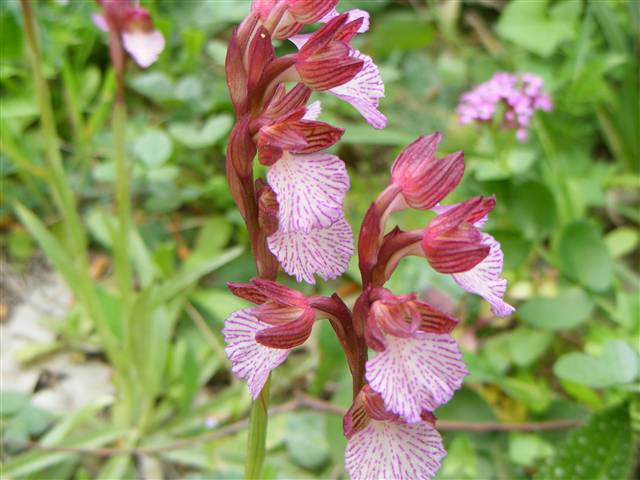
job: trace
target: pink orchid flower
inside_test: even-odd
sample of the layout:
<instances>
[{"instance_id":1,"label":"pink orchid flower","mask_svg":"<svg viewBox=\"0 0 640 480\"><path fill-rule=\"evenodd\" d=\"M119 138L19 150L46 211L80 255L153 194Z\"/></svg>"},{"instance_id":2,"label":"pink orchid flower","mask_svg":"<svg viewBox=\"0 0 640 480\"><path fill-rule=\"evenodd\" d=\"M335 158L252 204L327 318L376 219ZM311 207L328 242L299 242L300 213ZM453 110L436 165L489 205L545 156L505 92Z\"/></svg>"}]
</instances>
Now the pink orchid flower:
<instances>
[{"instance_id":1,"label":"pink orchid flower","mask_svg":"<svg viewBox=\"0 0 640 480\"><path fill-rule=\"evenodd\" d=\"M103 14L93 14L93 20L97 27L106 32L112 29L120 34L123 46L140 67L147 68L156 61L163 50L165 45L164 37L161 32L154 28L153 22L147 10L136 4L132 4L130 0L97 0L103 8Z\"/></svg>"}]
</instances>

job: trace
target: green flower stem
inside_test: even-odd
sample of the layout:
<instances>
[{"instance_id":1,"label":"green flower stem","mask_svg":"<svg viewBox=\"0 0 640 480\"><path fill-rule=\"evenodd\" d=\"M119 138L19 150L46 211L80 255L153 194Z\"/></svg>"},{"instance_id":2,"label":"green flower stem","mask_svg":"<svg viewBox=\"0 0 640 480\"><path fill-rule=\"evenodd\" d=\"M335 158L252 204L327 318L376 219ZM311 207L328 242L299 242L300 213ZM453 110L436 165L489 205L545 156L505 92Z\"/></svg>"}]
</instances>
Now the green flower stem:
<instances>
[{"instance_id":1,"label":"green flower stem","mask_svg":"<svg viewBox=\"0 0 640 480\"><path fill-rule=\"evenodd\" d=\"M21 0L27 48L30 60L40 115L42 133L45 147L45 155L48 166L48 177L54 200L64 221L68 242L67 246L76 262L74 267L80 279L73 286L76 294L94 321L111 359L116 367L126 366L121 360L115 339L108 326L107 320L94 288L90 273L87 250L87 240L78 211L73 191L67 179L62 160L49 89L42 70L42 57L34 12L30 0Z\"/></svg>"},{"instance_id":2,"label":"green flower stem","mask_svg":"<svg viewBox=\"0 0 640 480\"><path fill-rule=\"evenodd\" d=\"M246 454L245 469L245 479L252 480L261 478L261 472L265 457L265 448L268 419L268 411L270 380L269 376L259 396L252 404Z\"/></svg>"},{"instance_id":3,"label":"green flower stem","mask_svg":"<svg viewBox=\"0 0 640 480\"><path fill-rule=\"evenodd\" d=\"M21 4L24 18L24 28L28 52L33 74L36 93L40 114L42 132L44 139L46 159L50 168L50 178L54 199L65 220L69 245L81 267L86 267L88 263L86 253L86 237L77 211L75 199L72 189L67 181L61 156L49 89L42 70L42 58L34 12L30 0L21 0Z\"/></svg>"},{"instance_id":4,"label":"green flower stem","mask_svg":"<svg viewBox=\"0 0 640 480\"><path fill-rule=\"evenodd\" d=\"M117 99L114 105L112 121L113 143L113 158L116 170L116 206L118 222L115 233L114 244L115 270L122 303L122 313L123 317L127 322L131 305L133 289L132 273L128 255L128 247L130 235L131 223L130 169L126 159L125 144L126 109L123 99Z\"/></svg>"}]
</instances>

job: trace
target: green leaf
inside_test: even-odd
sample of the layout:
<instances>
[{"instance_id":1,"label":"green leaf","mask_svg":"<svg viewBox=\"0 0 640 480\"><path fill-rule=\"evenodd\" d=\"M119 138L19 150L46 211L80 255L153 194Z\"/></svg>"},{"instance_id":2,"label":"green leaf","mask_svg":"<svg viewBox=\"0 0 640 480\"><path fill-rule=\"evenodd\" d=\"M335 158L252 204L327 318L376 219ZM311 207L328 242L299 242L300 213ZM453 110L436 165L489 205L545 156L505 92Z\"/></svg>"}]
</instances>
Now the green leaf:
<instances>
[{"instance_id":1,"label":"green leaf","mask_svg":"<svg viewBox=\"0 0 640 480\"><path fill-rule=\"evenodd\" d=\"M528 257L532 247L532 242L526 239L518 232L506 230L493 230L489 233L500 243L504 256L504 266L505 270L511 270L516 268L523 264Z\"/></svg>"},{"instance_id":2,"label":"green leaf","mask_svg":"<svg viewBox=\"0 0 640 480\"><path fill-rule=\"evenodd\" d=\"M525 237L532 240L542 239L553 230L556 222L556 204L552 193L543 183L535 181L529 181L513 186L510 195L509 209L513 223L517 226Z\"/></svg>"},{"instance_id":3,"label":"green leaf","mask_svg":"<svg viewBox=\"0 0 640 480\"><path fill-rule=\"evenodd\" d=\"M512 433L509 438L509 457L514 463L525 466L531 466L537 461L551 456L554 452L554 448L537 434L523 433Z\"/></svg>"},{"instance_id":4,"label":"green leaf","mask_svg":"<svg viewBox=\"0 0 640 480\"><path fill-rule=\"evenodd\" d=\"M534 412L544 412L550 404L551 400L551 390L547 382L541 378L534 378L530 373L523 373L517 377L510 377L499 380L499 384L505 391L509 395L523 404L530 410Z\"/></svg>"},{"instance_id":5,"label":"green leaf","mask_svg":"<svg viewBox=\"0 0 640 480\"><path fill-rule=\"evenodd\" d=\"M17 204L15 208L17 214L20 220L30 233L37 241L47 257L47 258L62 275L70 287L75 291L79 291L79 275L74 267L74 263L58 240L49 232L43 222L32 212L20 204Z\"/></svg>"},{"instance_id":6,"label":"green leaf","mask_svg":"<svg viewBox=\"0 0 640 480\"><path fill-rule=\"evenodd\" d=\"M154 304L159 304L163 303L195 283L202 277L206 275L237 258L242 253L243 248L239 246L227 250L219 255L190 268L183 269L160 287L154 296Z\"/></svg>"},{"instance_id":7,"label":"green leaf","mask_svg":"<svg viewBox=\"0 0 640 480\"><path fill-rule=\"evenodd\" d=\"M289 414L288 428L285 440L287 448L293 462L302 467L309 469L316 469L321 467L329 460L330 454L329 447L325 435L325 417L317 413L307 412Z\"/></svg>"},{"instance_id":8,"label":"green leaf","mask_svg":"<svg viewBox=\"0 0 640 480\"><path fill-rule=\"evenodd\" d=\"M629 478L632 461L633 446L628 407L625 402L613 408L595 415L588 424L571 432L566 440L559 447L555 456L545 463L536 476L537 480L587 479L592 480L622 479Z\"/></svg>"},{"instance_id":9,"label":"green leaf","mask_svg":"<svg viewBox=\"0 0 640 480\"><path fill-rule=\"evenodd\" d=\"M497 32L501 37L543 57L549 57L559 46L563 41L573 38L575 34L574 25L575 19L559 18L562 13L566 13L568 4L576 4L576 0L567 0L555 5L555 15L549 15L548 0L513 0L506 5L497 24ZM573 10L571 16L576 16Z\"/></svg>"},{"instance_id":10,"label":"green leaf","mask_svg":"<svg viewBox=\"0 0 640 480\"><path fill-rule=\"evenodd\" d=\"M431 25L421 20L419 16L408 12L386 15L383 22L379 22L369 36L370 48L377 56L383 56L395 50L400 50L404 51L420 49L426 46L432 42L435 36L435 30Z\"/></svg>"},{"instance_id":11,"label":"green leaf","mask_svg":"<svg viewBox=\"0 0 640 480\"><path fill-rule=\"evenodd\" d=\"M226 136L233 124L233 120L231 116L227 114L222 114L210 117L202 127L195 124L179 122L173 123L169 126L169 130L172 136L179 142L189 148L198 149L209 147L213 145L221 139Z\"/></svg>"},{"instance_id":12,"label":"green leaf","mask_svg":"<svg viewBox=\"0 0 640 480\"><path fill-rule=\"evenodd\" d=\"M566 226L561 233L558 245L558 256L561 269L566 275L587 287L597 291L603 291L610 287L613 277L613 262L606 245L598 229L592 224L584 220L578 220Z\"/></svg>"},{"instance_id":13,"label":"green leaf","mask_svg":"<svg viewBox=\"0 0 640 480\"><path fill-rule=\"evenodd\" d=\"M162 131L157 129L149 129L139 136L133 146L133 153L148 167L157 167L165 163L171 155L173 147L171 138Z\"/></svg>"},{"instance_id":14,"label":"green leaf","mask_svg":"<svg viewBox=\"0 0 640 480\"><path fill-rule=\"evenodd\" d=\"M553 331L558 330L571 329L588 319L593 311L594 305L584 291L576 287L562 290L555 298L537 297L528 300L524 305L520 307L518 312L520 319L529 325Z\"/></svg>"},{"instance_id":15,"label":"green leaf","mask_svg":"<svg viewBox=\"0 0 640 480\"><path fill-rule=\"evenodd\" d=\"M22 393L10 391L0 391L0 416L14 415L29 404L30 400L28 395Z\"/></svg>"},{"instance_id":16,"label":"green leaf","mask_svg":"<svg viewBox=\"0 0 640 480\"><path fill-rule=\"evenodd\" d=\"M640 241L640 234L636 229L629 227L621 227L612 231L605 236L605 243L610 253L613 258L620 258L634 251Z\"/></svg>"},{"instance_id":17,"label":"green leaf","mask_svg":"<svg viewBox=\"0 0 640 480\"><path fill-rule=\"evenodd\" d=\"M157 102L162 102L175 99L175 87L172 80L165 74L157 71L140 74L134 77L129 83L132 88L141 94Z\"/></svg>"},{"instance_id":18,"label":"green leaf","mask_svg":"<svg viewBox=\"0 0 640 480\"><path fill-rule=\"evenodd\" d=\"M625 342L621 340L609 340L604 346L601 356L593 356L578 352L572 352L564 355L557 360L554 366L555 375L566 380L596 388L603 388L616 385L630 383L638 377L639 363L638 354Z\"/></svg>"},{"instance_id":19,"label":"green leaf","mask_svg":"<svg viewBox=\"0 0 640 480\"><path fill-rule=\"evenodd\" d=\"M78 457L81 454L68 452L51 452L45 451L33 450L13 458L3 465L3 476L10 478L25 477L38 472L47 471L47 469L59 463L69 459ZM58 446L76 448L80 447L85 448L95 448L100 447L124 436L126 432L122 430L114 429L106 429L73 438Z\"/></svg>"},{"instance_id":20,"label":"green leaf","mask_svg":"<svg viewBox=\"0 0 640 480\"><path fill-rule=\"evenodd\" d=\"M548 348L553 338L553 333L546 331L540 331L524 327L520 327L510 332L508 339L508 350L511 358L517 365L525 367L530 365L538 359Z\"/></svg>"}]
</instances>

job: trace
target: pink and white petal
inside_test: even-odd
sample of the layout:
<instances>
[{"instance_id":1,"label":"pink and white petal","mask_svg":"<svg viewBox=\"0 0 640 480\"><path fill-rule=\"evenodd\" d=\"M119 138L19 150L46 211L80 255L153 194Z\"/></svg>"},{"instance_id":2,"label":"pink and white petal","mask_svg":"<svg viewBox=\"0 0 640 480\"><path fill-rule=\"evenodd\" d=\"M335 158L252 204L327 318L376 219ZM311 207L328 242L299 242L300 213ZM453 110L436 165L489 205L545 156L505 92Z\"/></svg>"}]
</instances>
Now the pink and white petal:
<instances>
[{"instance_id":1,"label":"pink and white petal","mask_svg":"<svg viewBox=\"0 0 640 480\"><path fill-rule=\"evenodd\" d=\"M345 454L345 462L346 468L352 480L377 480L381 479L408 480L428 480L435 476L440 467L440 461L446 455L440 435L430 423L424 422L409 424L397 421L381 421L371 420L367 426L349 439Z\"/></svg>"},{"instance_id":2,"label":"pink and white petal","mask_svg":"<svg viewBox=\"0 0 640 480\"><path fill-rule=\"evenodd\" d=\"M147 68L157 60L164 48L165 42L162 33L157 30L146 31L140 30L133 30L129 32L123 32L122 36L124 48L132 57L140 67Z\"/></svg>"},{"instance_id":3,"label":"pink and white petal","mask_svg":"<svg viewBox=\"0 0 640 480\"><path fill-rule=\"evenodd\" d=\"M335 156L321 152L297 155L286 152L269 170L267 176L268 182L276 195L279 207L279 229L283 232L296 232L307 233L314 229L331 226L336 220L342 217L342 207L345 195L349 188L349 177L344 162Z\"/></svg>"},{"instance_id":4,"label":"pink and white petal","mask_svg":"<svg viewBox=\"0 0 640 480\"><path fill-rule=\"evenodd\" d=\"M234 312L226 321L222 332L227 345L225 351L232 364L232 372L240 378L246 380L252 397L256 399L263 387L271 370L283 363L291 351L287 349L277 349L264 346L257 342L255 337L257 332L272 327L269 324L259 321L253 313L253 307Z\"/></svg>"},{"instance_id":5,"label":"pink and white petal","mask_svg":"<svg viewBox=\"0 0 640 480\"><path fill-rule=\"evenodd\" d=\"M298 49L301 49L307 42L311 36L313 34L299 34L289 37L289 39Z\"/></svg>"},{"instance_id":6,"label":"pink and white petal","mask_svg":"<svg viewBox=\"0 0 640 480\"><path fill-rule=\"evenodd\" d=\"M362 25L358 28L358 33L362 33L368 31L370 26L370 17L369 12L359 9L353 9L346 12L348 15L348 22L354 21L359 18L363 18ZM328 22L341 14L334 7L330 12L325 15L319 22L324 23Z\"/></svg>"},{"instance_id":7,"label":"pink and white petal","mask_svg":"<svg viewBox=\"0 0 640 480\"><path fill-rule=\"evenodd\" d=\"M349 103L360 112L367 122L375 128L382 129L386 127L387 121L386 117L378 110L379 99L385 96L385 92L384 85L378 68L370 57L354 49L350 56L364 61L364 65L358 74L351 80L340 86L330 89L329 93Z\"/></svg>"},{"instance_id":8,"label":"pink and white petal","mask_svg":"<svg viewBox=\"0 0 640 480\"><path fill-rule=\"evenodd\" d=\"M279 261L283 269L290 275L295 276L297 281L304 281L310 284L315 284L314 274L317 274L325 280L334 279L344 273L354 252L352 227L341 217L333 224L326 228L312 230L308 233L300 232L284 232L280 230L267 238L269 248Z\"/></svg>"},{"instance_id":9,"label":"pink and white petal","mask_svg":"<svg viewBox=\"0 0 640 480\"><path fill-rule=\"evenodd\" d=\"M494 314L501 317L510 315L515 311L514 307L504 302L503 298L506 291L507 281L500 276L503 269L503 254L499 242L494 239L490 234L482 233L482 243L490 246L490 251L487 257L472 269L466 272L451 275L458 285L468 292L481 296L491 304L491 308Z\"/></svg>"},{"instance_id":10,"label":"pink and white petal","mask_svg":"<svg viewBox=\"0 0 640 480\"><path fill-rule=\"evenodd\" d=\"M303 120L315 121L319 118L322 109L320 101L314 101L306 107L306 111L304 117L303 115Z\"/></svg>"},{"instance_id":11,"label":"pink and white petal","mask_svg":"<svg viewBox=\"0 0 640 480\"><path fill-rule=\"evenodd\" d=\"M97 28L104 32L108 32L109 30L108 24L104 16L100 14L96 13L93 13L92 16L93 23L95 24Z\"/></svg>"},{"instance_id":12,"label":"pink and white petal","mask_svg":"<svg viewBox=\"0 0 640 480\"><path fill-rule=\"evenodd\" d=\"M464 378L468 373L455 340L447 334L440 334L417 332L413 337L403 338L387 335L385 339L387 343L386 348L366 363L366 378L372 389L381 395L388 410L401 416L408 422L413 423L420 421L422 410L431 411L450 400L455 390L461 387Z\"/></svg>"}]
</instances>

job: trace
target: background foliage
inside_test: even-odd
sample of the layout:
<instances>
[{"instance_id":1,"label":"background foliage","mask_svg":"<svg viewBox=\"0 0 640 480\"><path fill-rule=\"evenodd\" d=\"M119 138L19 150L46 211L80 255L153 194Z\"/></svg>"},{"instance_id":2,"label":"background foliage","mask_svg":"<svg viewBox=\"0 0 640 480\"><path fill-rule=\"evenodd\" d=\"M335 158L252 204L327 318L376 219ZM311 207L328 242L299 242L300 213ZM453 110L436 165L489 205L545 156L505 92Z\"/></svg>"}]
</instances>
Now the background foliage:
<instances>
[{"instance_id":1,"label":"background foliage","mask_svg":"<svg viewBox=\"0 0 640 480\"><path fill-rule=\"evenodd\" d=\"M640 168L638 80L638 3L620 0L344 1L343 8L362 7L372 12L372 28L356 45L380 64L388 93L381 106L389 118L389 128L376 133L347 105L323 95L323 119L347 129L336 153L348 163L353 183L346 209L355 229L375 194L387 183L388 167L399 149L420 134L443 131L442 154L463 148L468 172L451 202L476 194L496 194L499 204L487 227L505 249L508 300L519 308L512 318L494 319L484 301L461 293L448 279L429 272L422 262L403 261L393 281L396 294L417 290L462 318L459 336L471 373L451 403L435 412L440 419L473 422L530 422L559 419L580 420L580 429L537 432L444 432L448 453L438 478L624 478L632 476L633 438L639 433L640 305L638 266ZM132 169L134 231L128 248L137 288L132 317L140 329L123 367L138 368L147 405L145 420L134 428L118 418L118 398L98 397L72 413L52 407L37 392L55 388L44 367L62 354L73 354L73 364L96 362L118 371L108 341L124 335L119 319L123 306L112 262L116 168L111 156L112 135L109 125L114 88L105 36L92 24L93 1L36 2L43 49L43 69L51 89L68 185L72 188L89 242L92 291L105 324L103 331L77 292L84 282L75 277L73 240L63 229L66 219L51 201L51 184L18 1L1 2L0 27L1 225L5 275L28 271L45 254L81 301L72 304L62 318L41 320L52 334L47 341L28 344L18 353L17 364L41 371L37 384L28 389L3 388L0 405L4 473L9 478L234 478L242 474L245 432L182 446L177 440L204 435L245 416L250 402L245 386L231 377L219 333L225 317L243 304L226 291L225 281L246 281L254 274L243 224L228 192L224 172L224 147L233 119L225 85L223 64L229 30L246 15L248 1L144 1L169 43L157 64L145 71L129 64L126 146ZM556 106L554 112L536 116L528 143L511 146L492 137L491 130L459 125L454 111L461 93L500 70L535 73L543 77ZM265 474L270 478L334 478L343 476L343 440L339 415L306 410L278 414L270 420ZM344 358L329 326L318 324L310 343L273 374L272 404L285 403L300 390L343 407L350 404L350 382ZM32 440L42 447L122 448L176 445L170 449L113 456L26 448ZM316 287L323 293L338 291L348 299L358 279L355 261L344 279ZM424 226L427 218L423 212L397 216L404 228ZM11 302L4 300L3 323L20 322L6 314Z\"/></svg>"}]
</instances>

